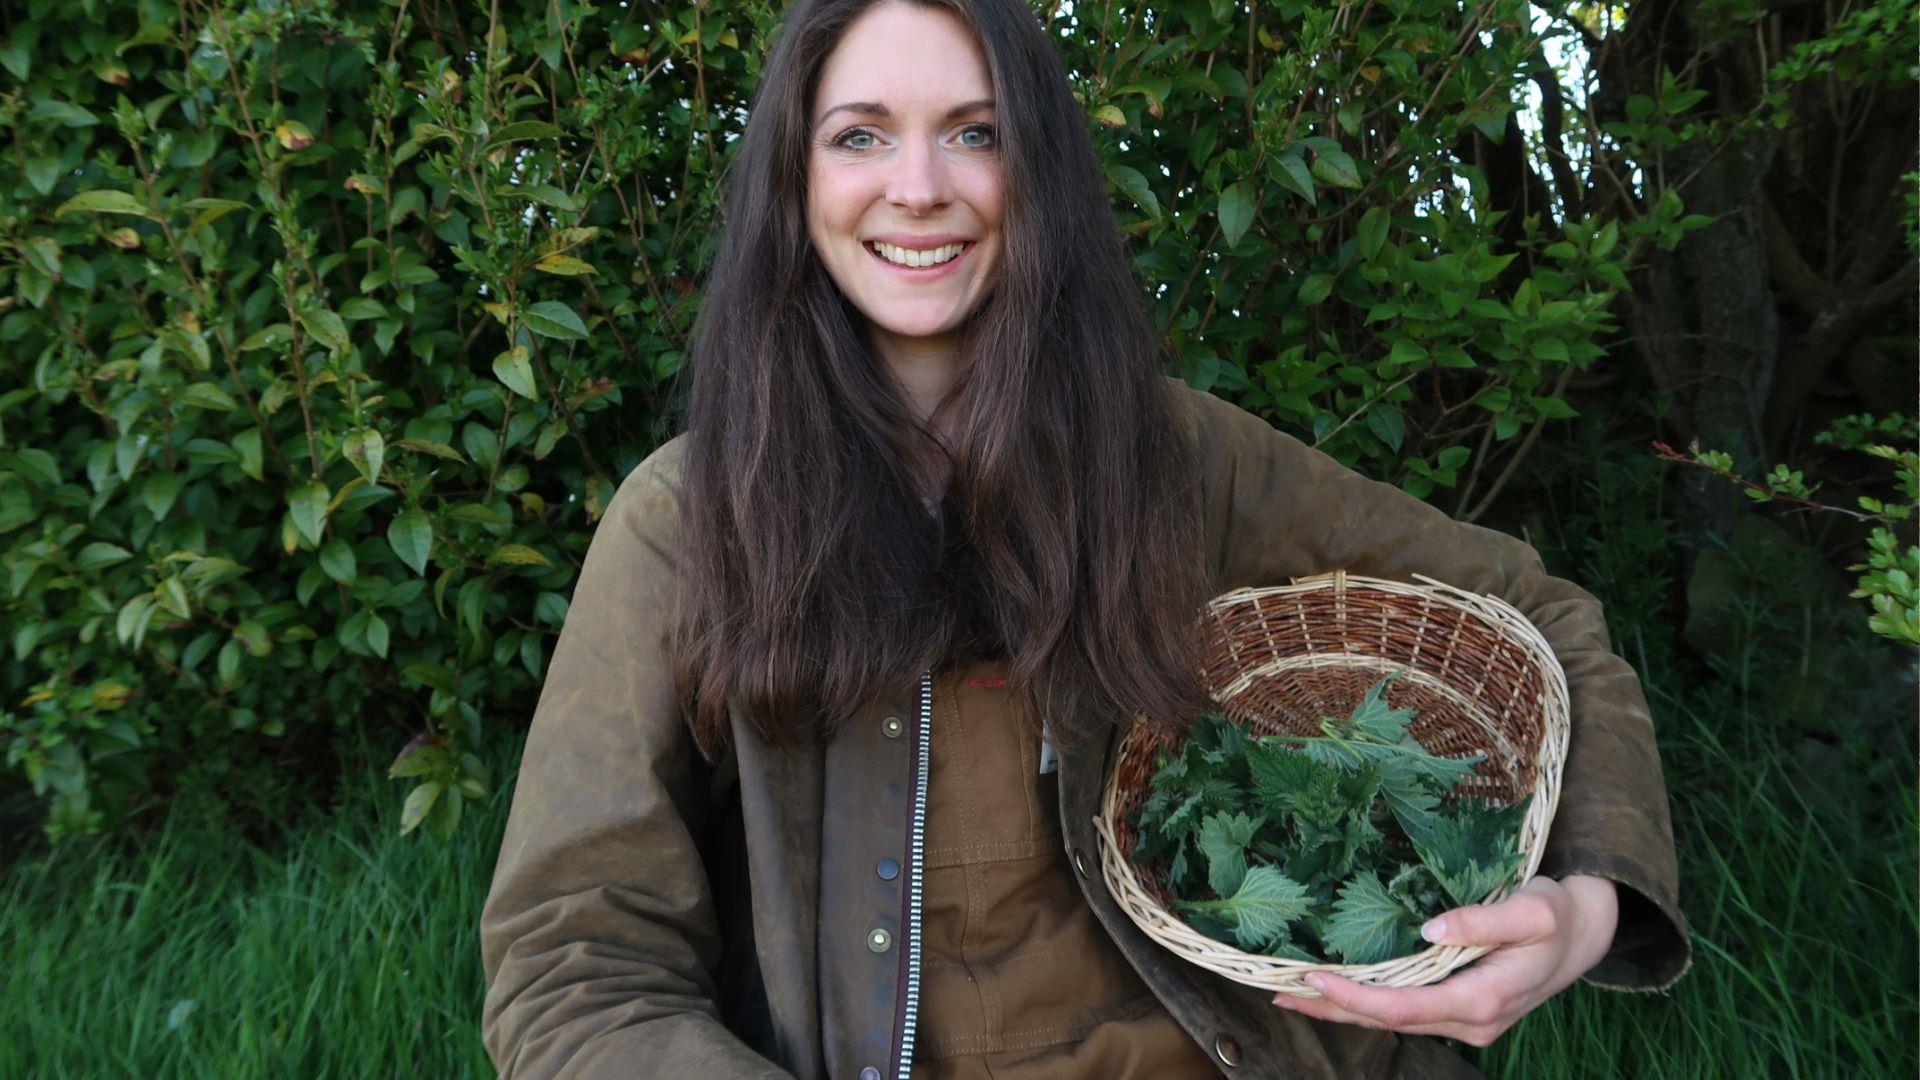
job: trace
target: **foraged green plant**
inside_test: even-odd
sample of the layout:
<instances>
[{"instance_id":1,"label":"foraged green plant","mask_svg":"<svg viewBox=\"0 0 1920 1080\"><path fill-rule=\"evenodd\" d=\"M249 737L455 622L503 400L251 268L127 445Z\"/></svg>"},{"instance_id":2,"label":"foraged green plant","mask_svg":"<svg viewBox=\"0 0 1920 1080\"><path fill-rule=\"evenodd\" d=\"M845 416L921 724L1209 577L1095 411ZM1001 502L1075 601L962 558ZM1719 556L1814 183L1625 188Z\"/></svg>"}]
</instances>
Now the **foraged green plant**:
<instances>
[{"instance_id":1,"label":"foraged green plant","mask_svg":"<svg viewBox=\"0 0 1920 1080\"><path fill-rule=\"evenodd\" d=\"M1421 946L1418 927L1444 910L1481 901L1512 879L1524 860L1517 846L1518 829L1532 796L1505 807L1470 798L1443 800L1484 756L1449 758L1432 754L1407 733L1415 710L1388 706L1384 690L1404 669L1378 679L1347 718L1320 717L1320 735L1252 737L1218 711L1202 715L1179 753L1161 751L1146 799L1130 818L1140 837L1130 858L1155 874L1193 929L1247 952L1311 962L1377 963L1404 955Z\"/></svg>"}]
</instances>

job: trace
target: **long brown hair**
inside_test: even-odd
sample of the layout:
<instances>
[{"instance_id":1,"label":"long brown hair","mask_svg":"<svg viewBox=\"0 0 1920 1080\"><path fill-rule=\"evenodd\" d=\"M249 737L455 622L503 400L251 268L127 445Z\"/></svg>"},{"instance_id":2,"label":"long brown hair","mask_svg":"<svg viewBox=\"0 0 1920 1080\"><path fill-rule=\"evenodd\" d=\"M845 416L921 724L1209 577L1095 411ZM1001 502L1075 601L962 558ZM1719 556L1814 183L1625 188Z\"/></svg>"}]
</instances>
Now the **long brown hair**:
<instances>
[{"instance_id":1,"label":"long brown hair","mask_svg":"<svg viewBox=\"0 0 1920 1080\"><path fill-rule=\"evenodd\" d=\"M1073 98L1056 50L1023 0L911 0L954 11L978 36L991 72L1004 174L1003 252L994 284L960 328L957 380L940 410L957 413L957 446L944 446L867 343L863 319L839 291L809 243L804 212L811 107L820 71L844 29L875 0L798 0L770 52L729 180L724 229L692 340L681 490L680 582L671 645L696 744L711 762L727 739L730 707L759 739L785 747L824 737L876 695L911 695L922 672L971 658L1005 658L1013 709L1034 738L1044 717L1055 745L1070 746L1138 717L1176 731L1209 703L1198 682L1193 622L1207 596L1196 463L1105 193L1083 111ZM919 464L931 452L951 459L942 515L933 519L917 500Z\"/></svg>"}]
</instances>

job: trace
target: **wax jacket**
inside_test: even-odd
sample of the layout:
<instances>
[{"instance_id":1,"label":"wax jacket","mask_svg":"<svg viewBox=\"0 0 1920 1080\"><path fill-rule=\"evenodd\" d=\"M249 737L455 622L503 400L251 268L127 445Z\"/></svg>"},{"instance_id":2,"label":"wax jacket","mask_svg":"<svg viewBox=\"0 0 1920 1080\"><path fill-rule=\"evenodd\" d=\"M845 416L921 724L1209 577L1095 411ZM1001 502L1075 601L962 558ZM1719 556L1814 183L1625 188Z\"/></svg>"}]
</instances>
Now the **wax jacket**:
<instances>
[{"instance_id":1,"label":"wax jacket","mask_svg":"<svg viewBox=\"0 0 1920 1080\"><path fill-rule=\"evenodd\" d=\"M924 839L925 709L929 690L871 701L828 743L795 753L772 750L736 723L732 747L710 766L693 747L676 700L664 644L678 512L682 435L661 446L624 480L592 540L531 726L480 932L486 987L481 1034L504 1077L906 1078L916 1002L920 877L912 857ZM1206 555L1219 592L1335 570L1406 581L1416 572L1513 603L1547 638L1568 679L1572 731L1541 875L1596 874L1619 884L1620 923L1610 952L1584 979L1615 990L1664 990L1690 966L1690 941L1677 901L1677 870L1666 794L1647 702L1635 671L1612 652L1600 602L1573 582L1547 575L1534 548L1499 531L1460 522L1392 485L1371 480L1232 404L1169 379L1169 390L1200 446ZM1101 748L1059 750L1059 823L1088 905L1148 986L1226 1075L1263 1078L1382 1075L1428 1039L1312 1019L1271 1005L1271 996L1185 962L1147 938L1115 904L1099 876L1093 824L1114 739ZM873 871L882 858L905 867L888 881Z\"/></svg>"}]
</instances>

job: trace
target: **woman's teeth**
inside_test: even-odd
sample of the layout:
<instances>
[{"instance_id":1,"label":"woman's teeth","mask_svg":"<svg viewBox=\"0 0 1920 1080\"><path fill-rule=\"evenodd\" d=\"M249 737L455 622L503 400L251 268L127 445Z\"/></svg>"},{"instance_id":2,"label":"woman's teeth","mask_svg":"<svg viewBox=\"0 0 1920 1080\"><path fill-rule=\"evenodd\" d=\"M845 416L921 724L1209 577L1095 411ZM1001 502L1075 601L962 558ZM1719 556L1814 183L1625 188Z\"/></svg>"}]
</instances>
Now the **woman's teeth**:
<instances>
[{"instance_id":1,"label":"woman's teeth","mask_svg":"<svg viewBox=\"0 0 1920 1080\"><path fill-rule=\"evenodd\" d=\"M941 264L957 257L966 247L966 243L956 243L925 251L918 251L880 242L873 242L869 246L885 260L896 265L912 268L923 268Z\"/></svg>"}]
</instances>

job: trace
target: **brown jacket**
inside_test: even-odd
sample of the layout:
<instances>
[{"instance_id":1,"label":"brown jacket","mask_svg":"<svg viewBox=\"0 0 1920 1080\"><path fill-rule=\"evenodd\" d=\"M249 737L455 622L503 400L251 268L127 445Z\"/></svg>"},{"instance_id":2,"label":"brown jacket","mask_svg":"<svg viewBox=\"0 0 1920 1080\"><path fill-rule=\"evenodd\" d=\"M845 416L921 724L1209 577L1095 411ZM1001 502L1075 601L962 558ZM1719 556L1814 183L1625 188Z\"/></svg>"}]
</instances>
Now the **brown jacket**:
<instances>
[{"instance_id":1,"label":"brown jacket","mask_svg":"<svg viewBox=\"0 0 1920 1080\"><path fill-rule=\"evenodd\" d=\"M793 1077L801 1080L905 1077L918 983L919 878L912 856L924 840L924 747L903 736L927 692L874 700L829 744L798 753L775 753L736 725L733 748L711 768L695 753L676 705L662 635L674 568L681 437L664 444L626 478L593 540L530 730L505 835L480 927L487 988L481 1034L505 1077ZM1585 980L1614 989L1664 990L1690 966L1667 803L1647 702L1634 670L1612 653L1600 603L1575 583L1547 575L1530 545L1500 532L1460 522L1391 485L1368 479L1228 402L1168 381L1201 445L1206 549L1217 593L1334 570L1409 581L1415 572L1512 602L1548 639L1568 678L1573 730L1541 875L1601 875L1620 884L1620 924L1612 950ZM1172 1016L1231 1075L1262 1078L1384 1076L1439 1047L1430 1040L1315 1020L1271 1006L1270 995L1194 967L1152 942L1117 908L1099 880L1093 833L1110 739L1103 753L1062 751L1058 767L1059 819L1066 850L1096 871L1079 882L1097 919ZM884 881L873 868L886 855L907 871Z\"/></svg>"}]
</instances>

